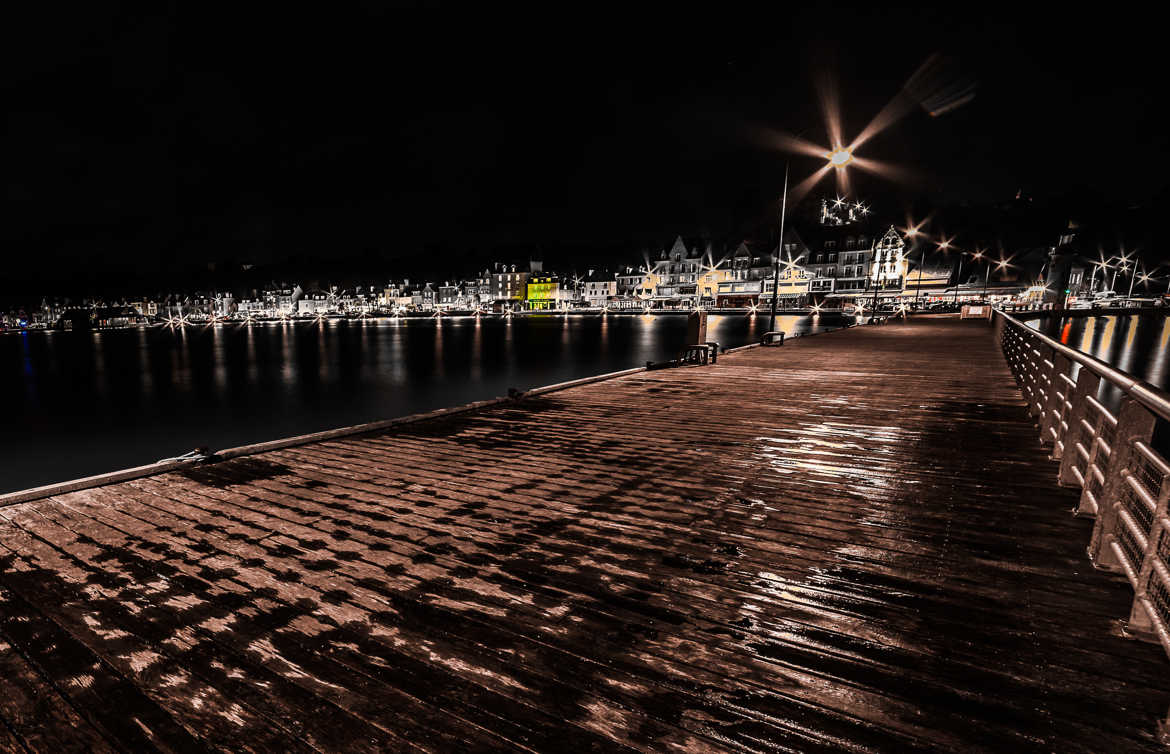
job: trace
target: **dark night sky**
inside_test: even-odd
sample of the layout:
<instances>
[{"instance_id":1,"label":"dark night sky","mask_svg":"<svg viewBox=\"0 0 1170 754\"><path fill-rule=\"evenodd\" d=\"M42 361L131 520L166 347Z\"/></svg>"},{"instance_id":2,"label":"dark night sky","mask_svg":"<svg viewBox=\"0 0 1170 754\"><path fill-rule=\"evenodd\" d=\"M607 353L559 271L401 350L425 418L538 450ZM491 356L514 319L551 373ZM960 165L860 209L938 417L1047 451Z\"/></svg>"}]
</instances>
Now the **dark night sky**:
<instances>
[{"instance_id":1,"label":"dark night sky","mask_svg":"<svg viewBox=\"0 0 1170 754\"><path fill-rule=\"evenodd\" d=\"M8 135L3 147L8 210L3 233L8 280L65 278L99 267L145 276L176 260L331 258L371 252L381 259L416 259L428 245L448 249L570 242L614 243L686 233L734 236L770 216L780 189L785 156L747 137L756 125L799 131L825 143L816 82L827 74L838 81L846 137L856 134L932 52L948 57L952 77L977 81L975 100L938 118L913 110L862 150L913 171L897 181L860 178L855 185L864 198L898 195L979 202L1011 197L1019 188L1039 197L1087 189L1119 203L1165 196L1167 134L1156 114L1162 64L1153 33L1136 18L967 14L953 7L909 12L822 6L770 15L722 4L699 16L662 6L653 14L591 5L520 11L290 3L260 11L246 5L89 3L66 11L48 5L9 28ZM791 164L795 180L812 172L818 161L800 156Z\"/></svg>"}]
</instances>

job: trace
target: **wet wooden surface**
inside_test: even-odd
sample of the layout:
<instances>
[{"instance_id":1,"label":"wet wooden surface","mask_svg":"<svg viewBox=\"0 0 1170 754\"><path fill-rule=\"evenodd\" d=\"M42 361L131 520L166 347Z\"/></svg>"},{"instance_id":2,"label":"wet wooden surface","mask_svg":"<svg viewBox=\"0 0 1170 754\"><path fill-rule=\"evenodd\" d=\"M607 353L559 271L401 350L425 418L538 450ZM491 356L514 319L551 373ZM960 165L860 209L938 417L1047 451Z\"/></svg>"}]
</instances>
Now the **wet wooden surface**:
<instances>
[{"instance_id":1,"label":"wet wooden surface","mask_svg":"<svg viewBox=\"0 0 1170 754\"><path fill-rule=\"evenodd\" d=\"M1115 636L1112 622L1127 615L1131 594L1123 581L1091 570L1084 553L1092 523L1069 515L1077 494L1061 488L986 324L926 319L822 335L721 358L717 365L643 373L373 435L318 443L0 508L0 750L477 750L490 749L808 751L830 750L1154 751L1155 722L1170 703L1170 664L1159 648Z\"/></svg>"}]
</instances>

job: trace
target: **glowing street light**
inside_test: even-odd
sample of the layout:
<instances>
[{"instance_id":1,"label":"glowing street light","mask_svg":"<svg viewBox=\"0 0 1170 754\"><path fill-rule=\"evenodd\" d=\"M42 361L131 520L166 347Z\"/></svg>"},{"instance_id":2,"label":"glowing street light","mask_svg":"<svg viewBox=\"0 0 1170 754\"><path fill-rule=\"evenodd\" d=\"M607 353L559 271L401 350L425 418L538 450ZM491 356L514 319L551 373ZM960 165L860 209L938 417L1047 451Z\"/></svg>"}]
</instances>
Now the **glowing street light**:
<instances>
[{"instance_id":1,"label":"glowing street light","mask_svg":"<svg viewBox=\"0 0 1170 754\"><path fill-rule=\"evenodd\" d=\"M853 160L853 155L851 150L847 148L839 148L827 154L827 159L832 166L838 168L843 168Z\"/></svg>"},{"instance_id":2,"label":"glowing street light","mask_svg":"<svg viewBox=\"0 0 1170 754\"><path fill-rule=\"evenodd\" d=\"M963 260L963 253L960 253L958 261L959 263L956 278L954 301L957 306L958 303L959 289L961 285L961 280ZM953 248L953 244L954 236L948 238L944 238L940 241L935 243L940 251L947 252Z\"/></svg>"},{"instance_id":3,"label":"glowing street light","mask_svg":"<svg viewBox=\"0 0 1170 754\"><path fill-rule=\"evenodd\" d=\"M1132 298L1132 294L1135 281L1138 275L1137 274L1138 266L1136 261L1135 261L1131 277L1128 294L1127 295L1127 307L1128 305L1128 300Z\"/></svg>"},{"instance_id":4,"label":"glowing street light","mask_svg":"<svg viewBox=\"0 0 1170 754\"><path fill-rule=\"evenodd\" d=\"M824 155L828 162L827 166L819 170L803 182L798 188L797 193L798 197L806 193L829 168L836 168L839 176L843 177L847 166L853 161L853 147L837 147ZM779 240L774 262L773 279L773 292L771 304L770 330L775 331L780 269L780 253L783 249L787 198L788 194L788 165L786 161L784 184L782 197ZM856 208L864 214L869 212L858 202ZM836 206L842 205L842 198L837 196Z\"/></svg>"},{"instance_id":5,"label":"glowing street light","mask_svg":"<svg viewBox=\"0 0 1170 754\"><path fill-rule=\"evenodd\" d=\"M1114 293L1115 289L1116 279L1119 272L1123 272L1128 270L1128 263L1131 259L1126 253L1122 252L1120 255L1116 255L1110 258L1110 261L1117 260L1118 264L1114 269L1114 273L1110 285L1110 293Z\"/></svg>"},{"instance_id":6,"label":"glowing street light","mask_svg":"<svg viewBox=\"0 0 1170 754\"><path fill-rule=\"evenodd\" d=\"M916 224L907 215L907 227L902 230L906 237L911 240L911 254L917 241L918 236L924 235L921 229L929 222L929 217ZM922 275L925 262L925 257L927 249L924 245L920 253L915 300L915 309L920 305Z\"/></svg>"},{"instance_id":7,"label":"glowing street light","mask_svg":"<svg viewBox=\"0 0 1170 754\"><path fill-rule=\"evenodd\" d=\"M990 271L993 265L992 259L988 258L985 273L985 279L982 296L982 300L986 303ZM1000 273L1009 266L1008 261L1002 258L999 261L994 263ZM986 256L986 252L980 248L972 256L976 259L981 259Z\"/></svg>"},{"instance_id":8,"label":"glowing street light","mask_svg":"<svg viewBox=\"0 0 1170 754\"><path fill-rule=\"evenodd\" d=\"M1095 292L1095 278L1098 271L1099 270L1103 272L1111 267L1110 262L1105 259L1102 251L1099 254L1099 260L1090 262L1093 267L1089 289L1091 294Z\"/></svg>"}]
</instances>

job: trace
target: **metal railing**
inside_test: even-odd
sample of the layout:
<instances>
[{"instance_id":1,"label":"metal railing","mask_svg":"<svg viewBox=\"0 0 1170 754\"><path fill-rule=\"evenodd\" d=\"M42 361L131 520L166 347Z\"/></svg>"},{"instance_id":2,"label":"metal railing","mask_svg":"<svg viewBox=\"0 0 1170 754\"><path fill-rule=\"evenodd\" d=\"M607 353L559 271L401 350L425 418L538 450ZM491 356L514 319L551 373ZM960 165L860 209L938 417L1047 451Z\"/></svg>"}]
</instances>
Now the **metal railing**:
<instances>
[{"instance_id":1,"label":"metal railing","mask_svg":"<svg viewBox=\"0 0 1170 754\"><path fill-rule=\"evenodd\" d=\"M1087 554L1096 568L1124 574L1136 594L1125 626L1127 635L1160 643L1170 656L1170 464L1151 444L1156 426L1170 421L1170 394L1040 333L1002 311L997 309L994 322L1006 360L1039 427L1041 442L1052 446L1052 457L1060 461L1059 484L1082 488L1076 514L1096 517ZM1098 398L1111 387L1122 396L1116 414ZM1164 742L1170 743L1170 714L1160 725Z\"/></svg>"}]
</instances>

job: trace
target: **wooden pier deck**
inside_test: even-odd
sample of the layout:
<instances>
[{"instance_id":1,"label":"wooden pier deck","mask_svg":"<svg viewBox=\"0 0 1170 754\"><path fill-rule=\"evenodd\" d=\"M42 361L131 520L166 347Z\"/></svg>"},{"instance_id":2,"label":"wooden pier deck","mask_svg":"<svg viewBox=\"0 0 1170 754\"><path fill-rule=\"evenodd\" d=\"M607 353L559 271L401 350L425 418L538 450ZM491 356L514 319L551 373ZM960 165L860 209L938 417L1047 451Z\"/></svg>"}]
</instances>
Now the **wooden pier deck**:
<instances>
[{"instance_id":1,"label":"wooden pier deck","mask_svg":"<svg viewBox=\"0 0 1170 754\"><path fill-rule=\"evenodd\" d=\"M1157 751L1154 724L1170 703L1170 666L1160 648L1115 634L1133 598L1126 583L1092 569L1084 554L1092 522L1070 516L1077 494L1061 488L986 323L926 319L822 335L726 356L713 366L646 372L375 433L309 444L0 508L0 751L255 749L265 751L489 750L966 751Z\"/></svg>"}]
</instances>

